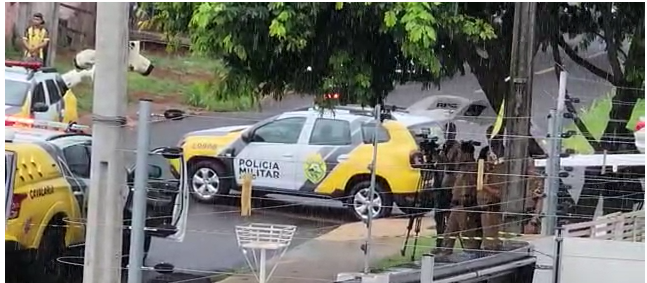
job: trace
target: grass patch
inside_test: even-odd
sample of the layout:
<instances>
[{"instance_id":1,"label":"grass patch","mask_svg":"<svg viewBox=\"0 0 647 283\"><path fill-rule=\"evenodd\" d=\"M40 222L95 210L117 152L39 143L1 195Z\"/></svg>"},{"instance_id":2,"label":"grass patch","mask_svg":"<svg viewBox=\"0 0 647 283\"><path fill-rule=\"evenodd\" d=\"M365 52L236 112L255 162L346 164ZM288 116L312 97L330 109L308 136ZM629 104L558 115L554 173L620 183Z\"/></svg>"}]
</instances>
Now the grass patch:
<instances>
[{"instance_id":1,"label":"grass patch","mask_svg":"<svg viewBox=\"0 0 647 283\"><path fill-rule=\"evenodd\" d=\"M596 100L587 108L580 109L579 117L589 130L595 139L599 141L608 123L609 115L612 105L612 95L609 94L604 97ZM593 154L594 150L589 144L585 137L581 135L581 133L573 123L564 127L564 131L573 130L580 134L567 139L563 140L563 147L573 149L576 153L583 154ZM644 99L639 99L633 110L631 117L627 125L627 129L633 129L636 123L640 117L645 115L645 103Z\"/></svg>"},{"instance_id":2,"label":"grass patch","mask_svg":"<svg viewBox=\"0 0 647 283\"><path fill-rule=\"evenodd\" d=\"M436 236L422 236L418 238L417 247L414 254L413 245L415 241L413 237L409 239L408 246L404 256L399 253L390 257L385 258L377 262L372 269L372 272L383 272L391 268L398 267L405 267L421 260L423 254L427 253L435 248L436 248ZM456 240L454 246L455 251L463 248L460 240ZM413 255L414 262L411 261Z\"/></svg>"}]
</instances>

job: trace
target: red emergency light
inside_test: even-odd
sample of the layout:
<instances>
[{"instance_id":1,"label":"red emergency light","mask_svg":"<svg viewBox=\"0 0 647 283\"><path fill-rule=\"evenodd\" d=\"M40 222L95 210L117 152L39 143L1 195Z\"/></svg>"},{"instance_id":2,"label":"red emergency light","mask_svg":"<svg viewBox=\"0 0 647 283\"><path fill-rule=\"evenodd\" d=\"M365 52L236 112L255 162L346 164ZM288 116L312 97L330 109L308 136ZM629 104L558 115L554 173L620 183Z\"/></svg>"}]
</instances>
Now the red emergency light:
<instances>
[{"instance_id":1,"label":"red emergency light","mask_svg":"<svg viewBox=\"0 0 647 283\"><path fill-rule=\"evenodd\" d=\"M8 67L23 67L28 69L37 70L41 68L42 66L43 65L39 62L31 62L17 61L5 60L5 66Z\"/></svg>"},{"instance_id":2,"label":"red emergency light","mask_svg":"<svg viewBox=\"0 0 647 283\"><path fill-rule=\"evenodd\" d=\"M330 94L325 94L324 97L326 99L339 99L339 93L328 93Z\"/></svg>"}]
</instances>

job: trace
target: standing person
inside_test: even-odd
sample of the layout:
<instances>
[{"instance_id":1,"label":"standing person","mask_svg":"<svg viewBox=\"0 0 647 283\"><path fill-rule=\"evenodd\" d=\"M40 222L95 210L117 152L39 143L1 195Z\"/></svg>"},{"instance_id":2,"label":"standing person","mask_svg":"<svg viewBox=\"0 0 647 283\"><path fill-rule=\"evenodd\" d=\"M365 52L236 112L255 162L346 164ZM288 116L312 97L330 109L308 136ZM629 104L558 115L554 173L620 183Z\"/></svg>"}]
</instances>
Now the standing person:
<instances>
[{"instance_id":1,"label":"standing person","mask_svg":"<svg viewBox=\"0 0 647 283\"><path fill-rule=\"evenodd\" d=\"M45 22L41 13L35 13L32 18L30 26L27 28L23 37L23 45L25 49L24 57L26 61L35 61L43 63L45 62L45 59L49 42L49 32L45 26Z\"/></svg>"},{"instance_id":2,"label":"standing person","mask_svg":"<svg viewBox=\"0 0 647 283\"><path fill-rule=\"evenodd\" d=\"M442 242L443 250L439 253L444 254L451 254L457 237L464 248L469 251L479 249L481 243L477 238L481 238L480 217L479 213L475 211L477 203L476 198L477 167L475 162L474 155L475 149L472 141L461 141L460 145L453 147L454 151L449 153L449 161L456 164L456 174L454 183L452 184L451 203L451 209L447 226L443 236L446 237Z\"/></svg>"},{"instance_id":3,"label":"standing person","mask_svg":"<svg viewBox=\"0 0 647 283\"><path fill-rule=\"evenodd\" d=\"M489 146L483 148L479 155L479 159L484 159L484 167L483 188L477 191L477 200L479 208L481 212L481 224L483 236L482 248L486 250L499 250L501 245L498 235L502 225L501 202L501 193L506 181L506 165L503 160L504 148L502 137L496 137L496 132L492 126L487 129L488 138L490 142Z\"/></svg>"}]
</instances>

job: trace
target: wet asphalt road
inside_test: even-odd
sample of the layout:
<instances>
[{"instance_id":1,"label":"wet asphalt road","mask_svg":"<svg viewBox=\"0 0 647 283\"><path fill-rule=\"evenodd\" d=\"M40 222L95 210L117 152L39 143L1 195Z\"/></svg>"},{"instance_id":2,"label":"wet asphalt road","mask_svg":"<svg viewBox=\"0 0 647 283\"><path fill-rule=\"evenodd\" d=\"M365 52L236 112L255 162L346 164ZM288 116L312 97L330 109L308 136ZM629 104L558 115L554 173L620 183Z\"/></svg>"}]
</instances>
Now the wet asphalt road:
<instances>
[{"instance_id":1,"label":"wet asphalt road","mask_svg":"<svg viewBox=\"0 0 647 283\"><path fill-rule=\"evenodd\" d=\"M339 224L349 221L338 204L320 200L278 197L282 200L295 201L307 204L297 207L274 209L267 208L254 211L249 219L241 218L238 209L238 199L230 198L212 205L192 203L189 212L188 232L183 243L177 243L162 239L154 239L147 265L152 265L163 261L172 263L179 269L192 273L212 272L238 268L246 265L244 257L237 246L234 230L235 225L253 221L297 225L298 232L291 246L295 246L309 238L313 238L332 229ZM312 99L308 97L291 97L279 102L275 102L264 106L264 112L226 113L218 113L206 114L202 117L191 117L181 121L160 122L152 126L151 147L176 145L183 134L195 130L234 125L251 124L261 119L295 108L311 105ZM442 82L440 89L421 90L420 84L410 84L399 86L388 97L387 102L403 106L408 106L430 95L441 94L457 95L472 99L485 99L475 78L470 74ZM535 73L533 85L533 122L545 132L547 123L546 116L548 109L554 107L558 88L558 82L551 67L552 59L550 52L538 54L535 60ZM611 88L607 84L569 60L566 56L562 56L570 75L568 89L571 95L581 99L580 107L586 107L595 99L609 92ZM581 56L592 57L593 63L608 70L608 64L601 46L594 46ZM128 136L125 150L132 150L135 145L135 132L131 131ZM286 205L283 201L276 202L272 201L261 205L265 206Z\"/></svg>"}]
</instances>

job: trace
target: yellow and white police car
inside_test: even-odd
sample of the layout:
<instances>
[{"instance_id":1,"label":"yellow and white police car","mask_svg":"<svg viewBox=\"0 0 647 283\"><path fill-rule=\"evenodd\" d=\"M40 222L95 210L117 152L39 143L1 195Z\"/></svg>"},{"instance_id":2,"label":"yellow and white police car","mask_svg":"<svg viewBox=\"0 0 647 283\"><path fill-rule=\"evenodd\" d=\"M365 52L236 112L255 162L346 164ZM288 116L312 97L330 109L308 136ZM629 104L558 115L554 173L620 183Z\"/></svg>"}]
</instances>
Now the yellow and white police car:
<instances>
[{"instance_id":1,"label":"yellow and white police car","mask_svg":"<svg viewBox=\"0 0 647 283\"><path fill-rule=\"evenodd\" d=\"M68 124L53 122L14 118L8 117L4 121L19 123L21 127L5 127L5 187L6 225L5 234L7 266L7 282L61 282L66 274L57 259L77 247L82 247L85 239L85 228L82 219L86 219L88 195L92 193L89 186L92 137L83 133L58 131L53 129L69 128ZM149 188L148 214L158 220L147 221L147 228L161 228L162 233L148 233L145 242L145 252L150 248L151 236L167 237L172 239L183 236L186 218L188 194L179 181L167 180L173 174L168 170L167 161L160 156L161 160L149 159L149 178L156 181L150 184L153 188ZM122 191L125 222L126 226L131 216L130 186L125 186ZM129 251L130 236L129 229L124 229L122 254L127 255ZM130 185L134 178L134 165L124 169L124 180ZM167 194L151 194L150 191L156 188L163 190ZM49 128L47 129L26 127L29 125ZM79 129L83 126L74 125L70 126ZM167 168L166 175L162 168Z\"/></svg>"},{"instance_id":2,"label":"yellow and white police car","mask_svg":"<svg viewBox=\"0 0 647 283\"><path fill-rule=\"evenodd\" d=\"M59 73L54 68L42 68L39 62L35 62L5 61L5 116L24 118L33 118L39 120L69 123L78 121L77 99L74 93L68 87ZM10 126L6 120L4 126Z\"/></svg>"},{"instance_id":3,"label":"yellow and white police car","mask_svg":"<svg viewBox=\"0 0 647 283\"><path fill-rule=\"evenodd\" d=\"M253 191L277 194L342 199L356 218L363 219L368 216L370 173L369 166L372 160L373 148L372 142L376 127L372 109L355 105L335 107L334 111L311 108L306 108L281 114L252 125L233 126L196 131L186 134L180 142L187 164L189 185L193 197L200 202L212 202L220 195L225 195L241 186L243 173L253 174ZM416 166L420 159L420 149L414 134L424 129L443 140L443 127L429 118L409 114L404 111L394 110L389 112L389 117L378 128L377 182L373 213L373 217L384 217L390 214L394 202L403 207L410 207L408 202L418 189L421 175ZM179 163L173 162L173 167L177 168Z\"/></svg>"}]
</instances>

